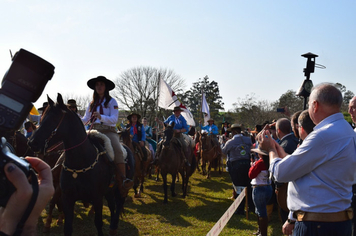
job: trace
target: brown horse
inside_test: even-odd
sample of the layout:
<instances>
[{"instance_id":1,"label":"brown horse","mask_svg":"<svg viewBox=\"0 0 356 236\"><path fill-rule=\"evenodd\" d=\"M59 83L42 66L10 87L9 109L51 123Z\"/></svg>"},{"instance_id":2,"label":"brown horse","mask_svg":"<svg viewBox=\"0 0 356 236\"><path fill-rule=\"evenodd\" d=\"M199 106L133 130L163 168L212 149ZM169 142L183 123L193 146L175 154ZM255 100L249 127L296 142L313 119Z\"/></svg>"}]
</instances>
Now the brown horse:
<instances>
[{"instance_id":1,"label":"brown horse","mask_svg":"<svg viewBox=\"0 0 356 236\"><path fill-rule=\"evenodd\" d=\"M147 160L143 162L143 153L139 145L139 144L136 143L132 141L129 130L125 129L123 131L119 131L118 133L121 137L123 144L127 146L132 152L134 154L135 164L134 184L133 188L135 193L134 197L136 198L140 198L141 196L141 191L143 194L144 184L144 180L150 169L150 163L153 161L151 152L147 146L145 146L147 155ZM138 186L139 190L137 191Z\"/></svg>"},{"instance_id":2,"label":"brown horse","mask_svg":"<svg viewBox=\"0 0 356 236\"><path fill-rule=\"evenodd\" d=\"M34 156L34 153L31 148L27 145L28 139L19 131L13 131L3 134L6 139L7 142L10 146L7 145L11 151L15 154L20 157L30 156Z\"/></svg>"},{"instance_id":3,"label":"brown horse","mask_svg":"<svg viewBox=\"0 0 356 236\"><path fill-rule=\"evenodd\" d=\"M200 137L200 142L199 140L200 146L200 153L202 164L202 169L203 175L207 175L208 180L210 177L210 172L212 167L216 169L218 166L219 170L219 173L221 173L220 165L221 163L221 149L220 145L216 142L216 144L213 139L214 139L213 135L209 135L205 132L201 132ZM208 169L206 172L206 166L208 162Z\"/></svg>"},{"instance_id":4,"label":"brown horse","mask_svg":"<svg viewBox=\"0 0 356 236\"><path fill-rule=\"evenodd\" d=\"M52 222L53 212L54 211L56 205L60 214L59 215L57 221L57 225L61 225L63 224L64 216L62 203L61 199L60 178L60 174L62 169L62 165L60 164L56 164L59 158L62 154L64 152L64 148L63 143L59 143L61 144L55 145L48 150L44 155L42 153L37 155L39 156L38 157L45 161L52 169L53 185L55 189L55 192L49 204L49 207L43 231L45 233L49 233L50 231L50 227Z\"/></svg>"},{"instance_id":5,"label":"brown horse","mask_svg":"<svg viewBox=\"0 0 356 236\"><path fill-rule=\"evenodd\" d=\"M158 165L160 168L163 181L164 195L164 203L168 203L167 190L167 174L172 174L172 181L170 189L171 191L172 197L176 197L175 188L175 181L178 173L180 173L182 177L182 186L183 198L185 198L187 194L187 190L189 178L194 172L196 168L196 160L194 156L193 149L188 143L186 146L186 150L183 150L182 146L178 139L173 136L174 121L171 125L167 126L164 132L164 136L161 150L159 154ZM184 162L182 155L186 157L191 166L187 166Z\"/></svg>"}]
</instances>

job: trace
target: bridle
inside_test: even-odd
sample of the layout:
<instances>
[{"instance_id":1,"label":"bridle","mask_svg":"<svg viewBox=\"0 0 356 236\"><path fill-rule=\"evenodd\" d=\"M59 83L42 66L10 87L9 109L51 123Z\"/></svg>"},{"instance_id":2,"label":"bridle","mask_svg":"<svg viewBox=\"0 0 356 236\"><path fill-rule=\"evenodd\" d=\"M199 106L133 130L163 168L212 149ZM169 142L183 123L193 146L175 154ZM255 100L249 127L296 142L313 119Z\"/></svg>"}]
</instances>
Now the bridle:
<instances>
[{"instance_id":1,"label":"bridle","mask_svg":"<svg viewBox=\"0 0 356 236\"><path fill-rule=\"evenodd\" d=\"M46 152L44 151L47 149L49 141L50 141L57 132L57 131L61 124L63 120L66 113L62 111L62 116L58 124L55 129L51 132L50 136L45 140L45 146L43 151L44 153L43 152L44 156Z\"/></svg>"},{"instance_id":2,"label":"bridle","mask_svg":"<svg viewBox=\"0 0 356 236\"><path fill-rule=\"evenodd\" d=\"M57 131L61 124L63 120L66 113L67 112L62 111L63 114L60 121L59 122L56 128L52 131L50 136L45 140L45 146L43 151L45 155L47 147L49 142L57 132ZM59 151L64 151L64 152L75 148L80 146L87 140L88 136L87 134L86 137L81 143L80 143L72 147L65 149ZM49 151L50 152L62 144L64 142L60 142L60 143L51 148ZM92 127L92 125L90 128L91 131Z\"/></svg>"}]
</instances>

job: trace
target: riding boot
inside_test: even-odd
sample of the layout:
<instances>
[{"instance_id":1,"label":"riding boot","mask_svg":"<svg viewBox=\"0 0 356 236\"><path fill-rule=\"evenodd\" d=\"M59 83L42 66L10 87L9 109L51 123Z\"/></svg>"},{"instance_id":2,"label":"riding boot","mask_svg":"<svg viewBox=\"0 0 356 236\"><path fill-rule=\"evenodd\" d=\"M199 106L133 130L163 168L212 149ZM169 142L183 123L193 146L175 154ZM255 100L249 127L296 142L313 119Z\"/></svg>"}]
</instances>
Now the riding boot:
<instances>
[{"instance_id":1,"label":"riding boot","mask_svg":"<svg viewBox=\"0 0 356 236\"><path fill-rule=\"evenodd\" d=\"M120 164L116 164L116 182L117 180L119 190L122 197L126 197L128 193L128 191L132 188L134 184L132 180L127 178L126 177L126 169L125 163L118 163Z\"/></svg>"},{"instance_id":2,"label":"riding boot","mask_svg":"<svg viewBox=\"0 0 356 236\"><path fill-rule=\"evenodd\" d=\"M260 235L263 236L267 236L268 228L268 217L259 217L258 219L258 223L260 231Z\"/></svg>"}]
</instances>

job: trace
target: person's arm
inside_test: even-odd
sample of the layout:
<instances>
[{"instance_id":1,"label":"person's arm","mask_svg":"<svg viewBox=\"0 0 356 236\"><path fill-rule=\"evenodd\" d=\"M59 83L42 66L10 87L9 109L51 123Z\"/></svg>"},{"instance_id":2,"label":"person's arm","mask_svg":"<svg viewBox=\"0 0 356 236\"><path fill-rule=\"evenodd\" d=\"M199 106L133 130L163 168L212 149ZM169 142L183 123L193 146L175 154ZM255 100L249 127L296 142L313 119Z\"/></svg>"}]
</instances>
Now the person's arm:
<instances>
[{"instance_id":1,"label":"person's arm","mask_svg":"<svg viewBox=\"0 0 356 236\"><path fill-rule=\"evenodd\" d=\"M90 102L89 104L84 115L81 119L84 124L85 124L90 120L91 116L91 112L89 111L90 109Z\"/></svg>"},{"instance_id":2,"label":"person's arm","mask_svg":"<svg viewBox=\"0 0 356 236\"><path fill-rule=\"evenodd\" d=\"M146 141L146 134L143 124L141 124L141 137L140 144L144 146L144 142Z\"/></svg>"},{"instance_id":3,"label":"person's arm","mask_svg":"<svg viewBox=\"0 0 356 236\"><path fill-rule=\"evenodd\" d=\"M0 208L0 231L8 235L12 235L15 231L16 227L25 211L32 196L33 191L31 186L22 170L12 163L5 164L5 172L8 179L10 181L14 184L16 191L11 196L5 208ZM51 169L47 164L38 158L30 157L25 157L30 163L32 167L38 172L39 193L35 205L23 228L22 235L30 236L37 235L36 231L38 218L52 196L53 196L54 192Z\"/></svg>"}]
</instances>

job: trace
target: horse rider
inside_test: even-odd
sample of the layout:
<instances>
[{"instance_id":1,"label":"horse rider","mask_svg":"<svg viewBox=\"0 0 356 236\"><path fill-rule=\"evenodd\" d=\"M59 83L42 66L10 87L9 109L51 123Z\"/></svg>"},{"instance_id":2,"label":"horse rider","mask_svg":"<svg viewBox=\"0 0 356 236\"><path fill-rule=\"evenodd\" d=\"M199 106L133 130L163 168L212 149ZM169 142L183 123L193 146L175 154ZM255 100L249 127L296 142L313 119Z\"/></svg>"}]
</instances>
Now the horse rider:
<instances>
[{"instance_id":1,"label":"horse rider","mask_svg":"<svg viewBox=\"0 0 356 236\"><path fill-rule=\"evenodd\" d=\"M133 180L126 178L126 169L125 162L123 154L123 148L120 142L119 137L116 132L116 125L118 121L118 104L116 100L110 96L109 91L115 89L115 84L110 80L103 76L99 76L91 79L87 83L88 87L93 90L93 100L89 104L87 108L84 116L82 119L83 123L85 124L90 121L92 125L92 129L94 129L106 135L110 139L112 146L114 150L114 160L116 168L115 172L116 179L120 192L123 197L126 197L128 192L133 186Z\"/></svg>"},{"instance_id":2,"label":"horse rider","mask_svg":"<svg viewBox=\"0 0 356 236\"><path fill-rule=\"evenodd\" d=\"M212 138L213 146L216 146L220 148L217 148L218 153L221 153L221 150L219 142L216 135L218 135L219 131L218 132L218 127L214 124L214 120L215 119L211 118L207 121L208 123L208 125L201 127L202 131L204 130L208 132L208 136L211 136Z\"/></svg>"},{"instance_id":3,"label":"horse rider","mask_svg":"<svg viewBox=\"0 0 356 236\"><path fill-rule=\"evenodd\" d=\"M67 107L74 112L81 118L82 118L78 111L78 107L76 102L77 101L73 99L69 99L67 102Z\"/></svg>"},{"instance_id":4,"label":"horse rider","mask_svg":"<svg viewBox=\"0 0 356 236\"><path fill-rule=\"evenodd\" d=\"M190 138L185 134L183 134L189 130L186 119L181 115L182 110L179 106L175 106L173 110L173 114L167 118L164 122L165 125L171 124L173 121L175 124L173 128L174 132L174 135L178 140L181 145L181 146L184 151L184 156L185 154L185 150L187 150L188 146L187 142L189 142ZM184 158L184 162L187 166L191 166L188 160L185 155Z\"/></svg>"},{"instance_id":5,"label":"horse rider","mask_svg":"<svg viewBox=\"0 0 356 236\"><path fill-rule=\"evenodd\" d=\"M128 129L132 138L132 142L138 144L142 151L143 155L141 158L142 158L142 161L147 161L147 151L145 147L146 137L146 133L143 124L139 122L139 121L141 117L139 114L135 113L131 113L127 118L129 120L129 124L127 124L126 128ZM138 145L134 145L135 150L137 146Z\"/></svg>"}]
</instances>

